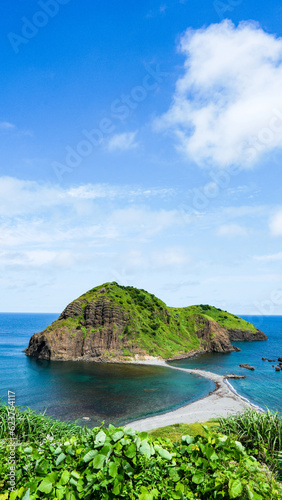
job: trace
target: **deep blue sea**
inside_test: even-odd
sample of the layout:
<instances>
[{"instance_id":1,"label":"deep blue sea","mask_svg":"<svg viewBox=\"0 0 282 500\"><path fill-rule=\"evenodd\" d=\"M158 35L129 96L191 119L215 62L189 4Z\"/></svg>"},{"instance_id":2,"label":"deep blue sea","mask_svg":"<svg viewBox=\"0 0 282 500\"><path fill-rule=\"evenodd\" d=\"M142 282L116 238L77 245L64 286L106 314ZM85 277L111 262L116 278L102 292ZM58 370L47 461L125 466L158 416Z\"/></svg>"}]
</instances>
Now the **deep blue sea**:
<instances>
[{"instance_id":1,"label":"deep blue sea","mask_svg":"<svg viewBox=\"0 0 282 500\"><path fill-rule=\"evenodd\" d=\"M42 330L59 316L55 314L26 314L0 313L0 397L7 402L7 390L16 391L16 404L29 407L38 412L45 412L60 419L74 421L92 426L99 425L101 421L121 425L132 420L174 409L204 396L214 389L214 383L209 380L160 367L79 362L40 361L26 356L22 351L27 345L32 334ZM249 317L243 316L267 334L269 340L265 342L235 342L242 351L226 354L205 354L189 360L183 360L172 363L178 366L206 369L221 374L235 373L246 375L244 380L232 380L233 387L242 395L258 406L282 412L282 371L277 373L269 362L260 360L263 356L274 359L282 355L282 316ZM241 362L255 366L254 372L238 367ZM89 417L90 421L85 421L81 417Z\"/></svg>"},{"instance_id":2,"label":"deep blue sea","mask_svg":"<svg viewBox=\"0 0 282 500\"><path fill-rule=\"evenodd\" d=\"M161 367L79 362L42 361L26 356L22 351L27 345L32 334L41 331L57 318L58 314L12 314L1 313L0 318L0 397L7 401L7 390L16 391L16 405L27 406L38 412L46 411L46 415L51 415L63 420L77 421L90 426L99 425L103 421L107 424L121 425L138 418L177 408L206 395L216 387L212 381ZM89 417L90 421L84 421L82 417Z\"/></svg>"}]
</instances>

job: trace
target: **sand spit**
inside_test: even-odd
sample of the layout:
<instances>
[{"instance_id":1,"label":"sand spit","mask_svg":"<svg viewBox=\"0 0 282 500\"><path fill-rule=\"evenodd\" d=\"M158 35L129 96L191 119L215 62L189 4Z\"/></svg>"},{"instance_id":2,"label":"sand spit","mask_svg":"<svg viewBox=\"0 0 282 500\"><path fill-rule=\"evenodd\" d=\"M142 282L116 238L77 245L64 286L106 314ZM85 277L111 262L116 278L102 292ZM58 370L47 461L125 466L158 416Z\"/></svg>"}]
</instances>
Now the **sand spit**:
<instances>
[{"instance_id":1,"label":"sand spit","mask_svg":"<svg viewBox=\"0 0 282 500\"><path fill-rule=\"evenodd\" d=\"M184 423L203 422L213 418L225 416L231 414L243 412L248 407L258 408L253 406L252 404L237 394L223 376L211 372L195 369L189 369L179 368L169 365L163 360L155 358L137 361L134 363L139 364L161 366L166 367L171 369L183 371L192 374L207 378L215 382L216 388L212 393L205 397L182 407L176 410L168 412L164 414L146 418L128 423L130 427L139 431L146 431L161 427L178 423Z\"/></svg>"}]
</instances>

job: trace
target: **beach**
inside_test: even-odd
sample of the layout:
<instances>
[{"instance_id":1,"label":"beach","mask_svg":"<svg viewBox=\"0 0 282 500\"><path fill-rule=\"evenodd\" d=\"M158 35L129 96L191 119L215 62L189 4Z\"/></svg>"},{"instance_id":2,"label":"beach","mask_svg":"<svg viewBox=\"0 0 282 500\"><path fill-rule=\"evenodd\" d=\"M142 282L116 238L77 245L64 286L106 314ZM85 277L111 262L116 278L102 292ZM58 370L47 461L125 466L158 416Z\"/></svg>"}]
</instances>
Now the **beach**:
<instances>
[{"instance_id":1,"label":"beach","mask_svg":"<svg viewBox=\"0 0 282 500\"><path fill-rule=\"evenodd\" d=\"M204 370L179 368L169 365L163 360L155 358L142 361L136 361L137 364L146 364L166 367L174 370L178 370L210 379L216 384L216 389L207 396L203 398L170 412L130 422L128 424L132 428L139 431L148 431L157 428L179 423L183 423L204 422L212 418L224 417L233 414L243 412L246 408L254 406L234 391L223 376L210 372Z\"/></svg>"}]
</instances>

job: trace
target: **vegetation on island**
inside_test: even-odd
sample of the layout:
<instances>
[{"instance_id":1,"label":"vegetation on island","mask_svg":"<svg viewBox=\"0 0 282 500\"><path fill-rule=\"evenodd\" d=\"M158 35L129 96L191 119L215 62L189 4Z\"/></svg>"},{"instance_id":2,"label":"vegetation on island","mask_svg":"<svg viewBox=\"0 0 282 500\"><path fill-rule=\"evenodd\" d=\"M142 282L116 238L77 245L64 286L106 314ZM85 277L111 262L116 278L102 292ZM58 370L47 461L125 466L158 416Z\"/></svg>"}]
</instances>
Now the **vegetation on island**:
<instances>
[{"instance_id":1,"label":"vegetation on island","mask_svg":"<svg viewBox=\"0 0 282 500\"><path fill-rule=\"evenodd\" d=\"M122 286L114 282L101 285L90 290L68 305L59 318L40 334L34 335L26 352L30 355L40 356L41 350L46 350L43 359L71 359L79 355L86 358L93 358L92 352L101 353L94 356L101 357L103 361L111 361L120 358L132 358L135 354L157 356L167 359L182 355L186 355L192 351L229 351L233 349L230 343L229 331L242 331L248 341L251 335L259 340L267 339L263 333L256 329L254 325L234 315L215 307L207 305L198 305L179 308L169 307L161 300L154 295L143 290L130 286ZM64 341L69 335L71 342L66 343L65 351L59 348L64 347Z\"/></svg>"},{"instance_id":2,"label":"vegetation on island","mask_svg":"<svg viewBox=\"0 0 282 500\"><path fill-rule=\"evenodd\" d=\"M155 500L164 499L198 500L227 499L280 500L282 496L282 486L275 477L279 464L278 455L281 451L281 441L275 439L278 428L281 436L281 417L273 416L267 428L263 422L258 436L255 426L266 420L264 414L251 411L241 418L239 427L234 424L234 417L220 421L219 426L211 425L179 427L185 435L172 436L174 441L170 440L170 428L166 429L167 437L135 431L128 426L116 428L111 424L108 429L103 426L88 429L35 414L30 410L23 412L15 407L15 435L17 440L15 455L15 485L11 480L10 457L10 440L8 420L9 409L4 403L0 408L1 429L0 434L0 461L1 467L0 500L28 500L47 499L70 500L83 499L87 500L98 499L112 500L117 499ZM262 446L265 450L265 455L259 454ZM268 453L268 469L264 460ZM273 455L274 447L277 455Z\"/></svg>"}]
</instances>

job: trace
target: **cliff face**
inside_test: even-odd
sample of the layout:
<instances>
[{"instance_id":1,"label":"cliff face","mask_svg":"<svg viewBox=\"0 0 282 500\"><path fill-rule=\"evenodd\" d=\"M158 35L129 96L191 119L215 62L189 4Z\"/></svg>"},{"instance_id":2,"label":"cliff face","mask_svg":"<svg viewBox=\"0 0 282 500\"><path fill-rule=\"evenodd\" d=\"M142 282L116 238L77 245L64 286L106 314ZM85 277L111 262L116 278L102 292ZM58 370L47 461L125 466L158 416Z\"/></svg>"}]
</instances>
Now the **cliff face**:
<instances>
[{"instance_id":1,"label":"cliff face","mask_svg":"<svg viewBox=\"0 0 282 500\"><path fill-rule=\"evenodd\" d=\"M260 341L267 340L266 336L262 331L258 330L256 332L248 331L244 331L237 329L228 329L228 331L229 337L231 341Z\"/></svg>"},{"instance_id":2,"label":"cliff face","mask_svg":"<svg viewBox=\"0 0 282 500\"><path fill-rule=\"evenodd\" d=\"M181 309L169 308L161 301L147 292L130 287L121 287L115 283L110 283L91 290L68 305L55 322L42 332L33 334L25 351L27 355L48 360L70 360L79 359L97 361L114 361L126 359L134 359L135 355L142 356L151 355L169 358L185 356L191 351L222 352L229 352L237 349L230 344L230 340L244 340L261 340L254 331L248 338L248 332L234 329L230 334L228 329L216 321L193 309L185 308Z\"/></svg>"}]
</instances>

